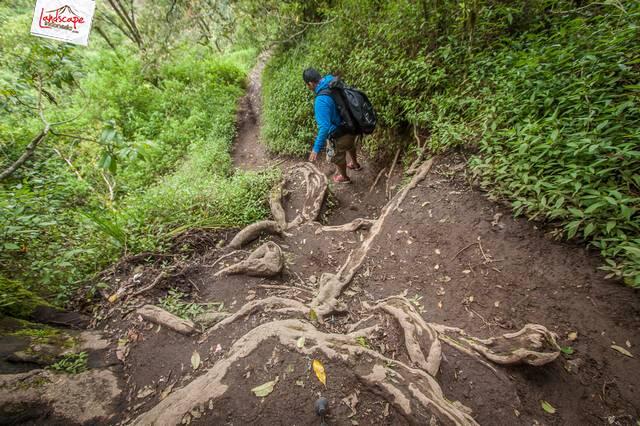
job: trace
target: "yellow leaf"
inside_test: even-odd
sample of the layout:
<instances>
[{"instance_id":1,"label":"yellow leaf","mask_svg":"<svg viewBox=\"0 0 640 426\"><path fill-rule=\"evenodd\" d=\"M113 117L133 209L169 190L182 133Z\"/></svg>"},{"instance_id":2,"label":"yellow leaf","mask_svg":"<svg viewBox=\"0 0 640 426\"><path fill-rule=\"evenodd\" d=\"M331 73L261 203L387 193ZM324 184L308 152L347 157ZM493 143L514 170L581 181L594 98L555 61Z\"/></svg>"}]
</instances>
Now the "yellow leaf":
<instances>
[{"instance_id":1,"label":"yellow leaf","mask_svg":"<svg viewBox=\"0 0 640 426\"><path fill-rule=\"evenodd\" d=\"M201 361L201 359L199 354L195 349L194 351L191 358L191 363L194 370L197 370L200 365Z\"/></svg>"},{"instance_id":2,"label":"yellow leaf","mask_svg":"<svg viewBox=\"0 0 640 426\"><path fill-rule=\"evenodd\" d=\"M615 345L611 345L611 348L615 350L628 357L629 357L633 358L634 356L627 350L619 346Z\"/></svg>"},{"instance_id":3,"label":"yellow leaf","mask_svg":"<svg viewBox=\"0 0 640 426\"><path fill-rule=\"evenodd\" d=\"M110 303L114 303L117 299L117 294L112 294L114 295L109 296L108 300Z\"/></svg>"},{"instance_id":4,"label":"yellow leaf","mask_svg":"<svg viewBox=\"0 0 640 426\"><path fill-rule=\"evenodd\" d=\"M315 373L319 381L326 386L326 375L324 367L322 363L318 360L314 359L312 363L312 366Z\"/></svg>"}]
</instances>

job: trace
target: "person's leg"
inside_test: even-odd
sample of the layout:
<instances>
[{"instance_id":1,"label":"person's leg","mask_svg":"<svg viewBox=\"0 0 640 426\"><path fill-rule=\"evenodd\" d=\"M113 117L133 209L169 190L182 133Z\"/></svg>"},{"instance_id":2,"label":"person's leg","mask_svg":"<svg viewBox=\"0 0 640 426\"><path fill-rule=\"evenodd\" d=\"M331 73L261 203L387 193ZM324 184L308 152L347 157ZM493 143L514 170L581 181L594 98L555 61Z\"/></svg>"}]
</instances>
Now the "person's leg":
<instances>
[{"instance_id":1,"label":"person's leg","mask_svg":"<svg viewBox=\"0 0 640 426\"><path fill-rule=\"evenodd\" d=\"M352 147L350 140L349 135L345 135L335 140L335 152L332 161L336 166L336 174L341 176L346 179L348 179L347 170L346 154L348 149Z\"/></svg>"},{"instance_id":2,"label":"person's leg","mask_svg":"<svg viewBox=\"0 0 640 426\"><path fill-rule=\"evenodd\" d=\"M356 137L352 135L352 141L351 145L347 151L347 154L350 160L350 161L347 166L350 169L354 170L358 170L361 168L360 165L357 160L356 142Z\"/></svg>"}]
</instances>

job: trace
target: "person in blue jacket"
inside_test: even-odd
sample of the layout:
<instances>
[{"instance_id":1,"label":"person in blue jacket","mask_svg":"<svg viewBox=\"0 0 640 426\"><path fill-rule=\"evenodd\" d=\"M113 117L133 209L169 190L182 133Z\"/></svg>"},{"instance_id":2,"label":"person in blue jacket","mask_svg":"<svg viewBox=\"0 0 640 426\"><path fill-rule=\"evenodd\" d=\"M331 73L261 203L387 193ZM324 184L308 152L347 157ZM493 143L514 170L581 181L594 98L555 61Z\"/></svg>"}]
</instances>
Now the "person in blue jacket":
<instances>
[{"instance_id":1,"label":"person in blue jacket","mask_svg":"<svg viewBox=\"0 0 640 426\"><path fill-rule=\"evenodd\" d=\"M350 179L347 174L347 168L356 171L362 169L356 158L355 135L346 132L343 127L343 122L335 102L329 94L319 94L323 90L329 88L329 83L335 78L331 75L321 76L319 72L312 68L306 68L303 73L303 79L308 89L315 93L314 109L315 119L317 123L318 132L308 161L315 162L320 152L327 146L327 158L336 165L336 172L332 179L336 183L349 183ZM351 161L347 164L347 154Z\"/></svg>"}]
</instances>

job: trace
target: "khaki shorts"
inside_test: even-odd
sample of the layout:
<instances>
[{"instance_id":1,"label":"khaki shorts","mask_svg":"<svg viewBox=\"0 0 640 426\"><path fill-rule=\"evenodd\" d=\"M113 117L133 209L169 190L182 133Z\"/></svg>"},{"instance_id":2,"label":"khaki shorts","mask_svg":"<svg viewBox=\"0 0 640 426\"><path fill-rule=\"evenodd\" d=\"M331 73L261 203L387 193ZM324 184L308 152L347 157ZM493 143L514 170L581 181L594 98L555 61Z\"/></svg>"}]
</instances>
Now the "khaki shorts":
<instances>
[{"instance_id":1,"label":"khaki shorts","mask_svg":"<svg viewBox=\"0 0 640 426\"><path fill-rule=\"evenodd\" d=\"M347 152L355 149L355 135L347 134L340 137L333 142L335 151L334 156L329 160L333 163L339 166L343 166L346 165L346 154Z\"/></svg>"}]
</instances>

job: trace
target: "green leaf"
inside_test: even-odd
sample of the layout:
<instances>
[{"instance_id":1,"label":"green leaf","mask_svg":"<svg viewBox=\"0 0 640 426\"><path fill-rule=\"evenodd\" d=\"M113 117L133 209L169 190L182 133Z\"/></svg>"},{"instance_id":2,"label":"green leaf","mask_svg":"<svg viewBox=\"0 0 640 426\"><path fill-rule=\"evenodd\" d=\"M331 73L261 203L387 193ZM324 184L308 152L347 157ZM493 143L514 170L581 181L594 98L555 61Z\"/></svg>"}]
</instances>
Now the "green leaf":
<instances>
[{"instance_id":1,"label":"green leaf","mask_svg":"<svg viewBox=\"0 0 640 426\"><path fill-rule=\"evenodd\" d=\"M255 395L257 397L265 397L271 393L274 389L274 387L278 381L279 377L277 375L275 379L275 380L267 382L263 384L252 389L251 390Z\"/></svg>"},{"instance_id":2,"label":"green leaf","mask_svg":"<svg viewBox=\"0 0 640 426\"><path fill-rule=\"evenodd\" d=\"M640 248L631 246L624 246L623 249L630 254L640 258Z\"/></svg>"},{"instance_id":3,"label":"green leaf","mask_svg":"<svg viewBox=\"0 0 640 426\"><path fill-rule=\"evenodd\" d=\"M568 346L566 347L562 347L561 350L564 354L571 355L574 353L574 349L572 347Z\"/></svg>"},{"instance_id":4,"label":"green leaf","mask_svg":"<svg viewBox=\"0 0 640 426\"><path fill-rule=\"evenodd\" d=\"M567 209L575 216L580 218L584 218L584 212L581 210L575 208L571 208L571 207Z\"/></svg>"},{"instance_id":5,"label":"green leaf","mask_svg":"<svg viewBox=\"0 0 640 426\"><path fill-rule=\"evenodd\" d=\"M312 309L310 309L309 314L309 319L312 321L317 321L318 319L317 313Z\"/></svg>"},{"instance_id":6,"label":"green leaf","mask_svg":"<svg viewBox=\"0 0 640 426\"><path fill-rule=\"evenodd\" d=\"M592 223L588 223L584 230L584 236L585 238L589 236L595 229L595 225Z\"/></svg>"},{"instance_id":7,"label":"green leaf","mask_svg":"<svg viewBox=\"0 0 640 426\"><path fill-rule=\"evenodd\" d=\"M555 407L554 407L549 403L547 401L541 400L541 406L544 411L550 414L555 414L556 410Z\"/></svg>"},{"instance_id":8,"label":"green leaf","mask_svg":"<svg viewBox=\"0 0 640 426\"><path fill-rule=\"evenodd\" d=\"M4 243L4 245L3 245L5 250L19 250L20 248L20 246L14 243Z\"/></svg>"},{"instance_id":9,"label":"green leaf","mask_svg":"<svg viewBox=\"0 0 640 426\"><path fill-rule=\"evenodd\" d=\"M594 212L599 208L605 205L607 203L603 202L596 202L585 209L584 213L587 214L593 213Z\"/></svg>"}]
</instances>

